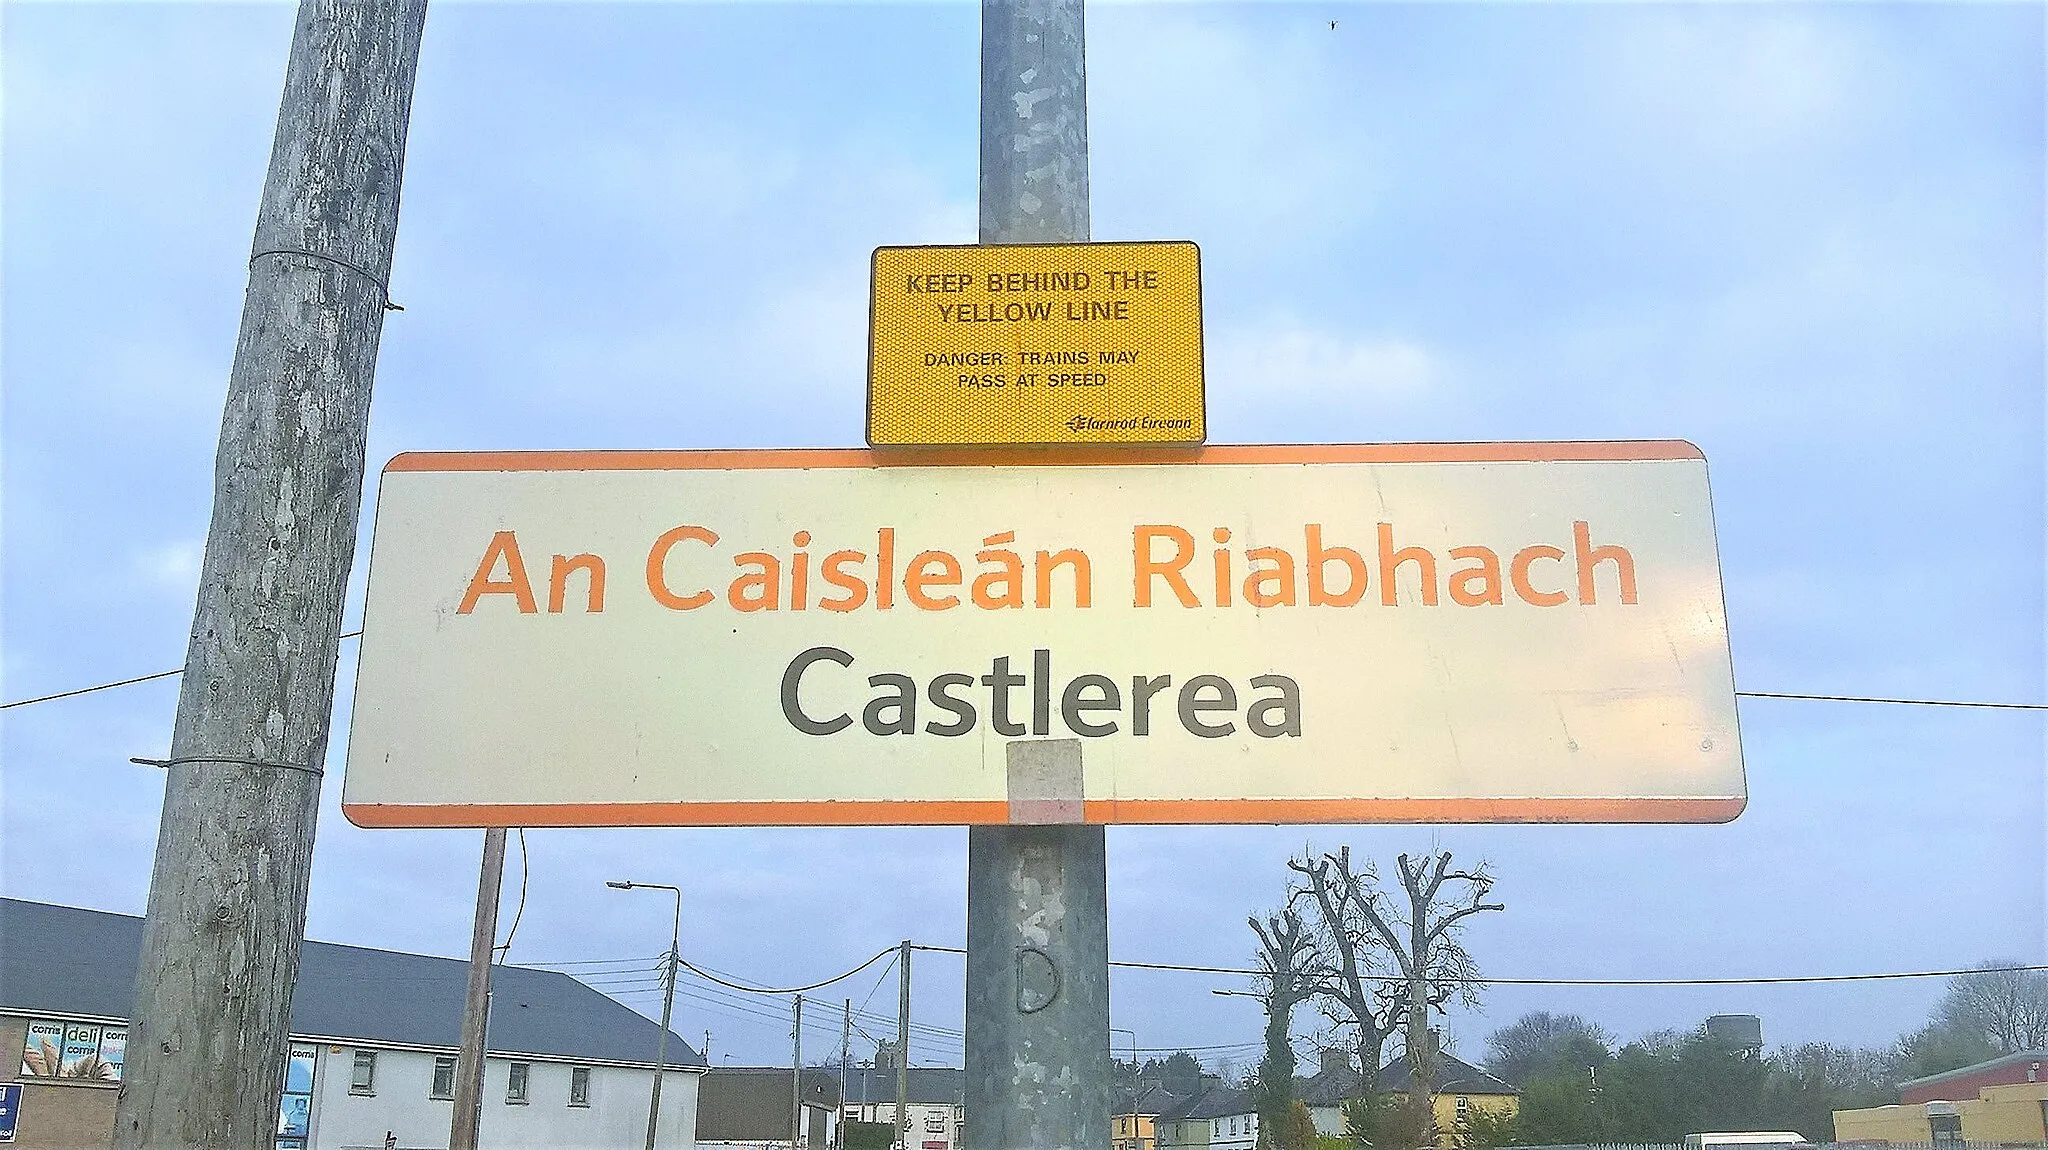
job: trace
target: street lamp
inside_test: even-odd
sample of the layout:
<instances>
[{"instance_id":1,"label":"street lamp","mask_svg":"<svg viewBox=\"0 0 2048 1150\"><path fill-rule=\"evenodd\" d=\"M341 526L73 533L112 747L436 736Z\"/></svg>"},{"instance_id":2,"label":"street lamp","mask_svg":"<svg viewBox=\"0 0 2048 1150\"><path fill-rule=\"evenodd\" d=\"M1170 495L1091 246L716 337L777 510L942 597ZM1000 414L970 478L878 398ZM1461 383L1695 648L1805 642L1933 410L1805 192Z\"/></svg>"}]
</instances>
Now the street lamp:
<instances>
[{"instance_id":1,"label":"street lamp","mask_svg":"<svg viewBox=\"0 0 2048 1150\"><path fill-rule=\"evenodd\" d=\"M645 1150L655 1150L656 1134L662 1083L666 1059L666 1049L677 970L680 961L679 946L681 890L673 885L609 880L604 885L616 890L655 889L665 890L674 894L674 918L670 948L664 959L664 995L645 1141Z\"/></svg>"}]
</instances>

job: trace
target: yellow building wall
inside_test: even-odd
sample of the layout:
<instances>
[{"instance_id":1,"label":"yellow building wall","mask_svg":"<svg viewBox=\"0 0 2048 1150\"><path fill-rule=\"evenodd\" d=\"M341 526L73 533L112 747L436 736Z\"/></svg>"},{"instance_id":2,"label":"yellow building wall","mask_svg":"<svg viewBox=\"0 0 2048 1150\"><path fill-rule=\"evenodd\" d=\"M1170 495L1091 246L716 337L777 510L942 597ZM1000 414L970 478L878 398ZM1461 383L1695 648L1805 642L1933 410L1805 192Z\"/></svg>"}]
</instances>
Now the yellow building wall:
<instances>
[{"instance_id":1,"label":"yellow building wall","mask_svg":"<svg viewBox=\"0 0 2048 1150\"><path fill-rule=\"evenodd\" d=\"M1958 1103L1965 1139L1974 1141L2038 1143L2048 1139L2048 1124L2044 1124L2043 1102L2048 1099L2048 1083L2025 1083L1982 1088L1979 1101Z\"/></svg>"},{"instance_id":2,"label":"yellow building wall","mask_svg":"<svg viewBox=\"0 0 2048 1150\"><path fill-rule=\"evenodd\" d=\"M1836 1142L1865 1141L1891 1143L1928 1142L1932 1136L1924 1105L1895 1105L1833 1112L1834 1136Z\"/></svg>"},{"instance_id":3,"label":"yellow building wall","mask_svg":"<svg viewBox=\"0 0 2048 1150\"><path fill-rule=\"evenodd\" d=\"M1514 1095L1478 1094L1440 1094L1433 1097L1434 1120L1438 1132L1437 1143L1444 1150L1454 1147L1459 1128L1457 1118L1457 1099L1461 1097L1467 1099L1469 1113L1482 1111L1510 1117L1518 1111L1519 1097Z\"/></svg>"},{"instance_id":4,"label":"yellow building wall","mask_svg":"<svg viewBox=\"0 0 2048 1150\"><path fill-rule=\"evenodd\" d=\"M1118 1114L1112 1118L1112 1150L1155 1150L1156 1145L1155 1116L1147 1114Z\"/></svg>"},{"instance_id":5,"label":"yellow building wall","mask_svg":"<svg viewBox=\"0 0 2048 1150\"><path fill-rule=\"evenodd\" d=\"M1982 1088L1979 1098L1951 1103L1960 1121L1962 1137L1969 1142L2008 1143L2039 1143L2048 1140L2048 1123L2044 1123L2043 1102L2048 1099L2048 1083L2026 1083ZM1932 1137L1926 1104L1888 1106L1833 1112L1836 1141L1876 1141L1898 1143L1926 1142Z\"/></svg>"}]
</instances>

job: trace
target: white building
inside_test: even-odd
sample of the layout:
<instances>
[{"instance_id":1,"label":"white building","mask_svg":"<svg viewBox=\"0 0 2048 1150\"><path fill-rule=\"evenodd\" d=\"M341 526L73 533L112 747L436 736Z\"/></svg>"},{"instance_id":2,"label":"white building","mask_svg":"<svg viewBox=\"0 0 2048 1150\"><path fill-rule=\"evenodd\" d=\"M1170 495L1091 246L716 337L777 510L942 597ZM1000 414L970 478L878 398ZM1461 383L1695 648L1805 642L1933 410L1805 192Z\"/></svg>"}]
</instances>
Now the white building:
<instances>
[{"instance_id":1,"label":"white building","mask_svg":"<svg viewBox=\"0 0 2048 1150\"><path fill-rule=\"evenodd\" d=\"M279 1113L275 1150L436 1150L447 1147L453 1118L454 1071L468 971L464 961L310 941L304 944L292 1006L290 1056ZM27 1148L105 1146L111 1141L114 1098L121 1076L143 924L137 917L0 898L0 1042L21 1051L17 1062L0 1049L0 1082L19 1081L23 1087L14 1146ZM566 974L512 967L494 969L492 1009L480 1120L480 1142L497 1150L638 1150L644 1143L659 1026ZM703 1057L671 1032L657 1135L661 1150L688 1150L693 1144Z\"/></svg>"},{"instance_id":2,"label":"white building","mask_svg":"<svg viewBox=\"0 0 2048 1150\"><path fill-rule=\"evenodd\" d=\"M905 1108L909 1122L905 1150L960 1150L964 1128L964 1071L952 1067L911 1067L908 1073L908 1093ZM842 1117L847 1121L893 1124L896 1120L897 1077L892 1049L885 1043L871 1065L850 1067L842 1087Z\"/></svg>"}]
</instances>

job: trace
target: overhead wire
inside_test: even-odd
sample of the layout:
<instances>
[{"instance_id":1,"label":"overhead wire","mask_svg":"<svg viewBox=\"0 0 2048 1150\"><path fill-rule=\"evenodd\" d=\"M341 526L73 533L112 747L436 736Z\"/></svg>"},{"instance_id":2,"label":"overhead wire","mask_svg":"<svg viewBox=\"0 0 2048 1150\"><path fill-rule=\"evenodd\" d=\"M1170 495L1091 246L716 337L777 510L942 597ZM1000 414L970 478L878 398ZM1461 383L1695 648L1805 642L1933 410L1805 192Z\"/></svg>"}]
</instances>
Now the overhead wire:
<instances>
[{"instance_id":1,"label":"overhead wire","mask_svg":"<svg viewBox=\"0 0 2048 1150\"><path fill-rule=\"evenodd\" d=\"M2014 965L1951 969L1822 975L1674 978L1580 978L1453 976L1432 980L1448 984L1562 986L1699 986L1827 983L1951 977L1973 974L2048 971L2048 964L2038 965ZM1260 976L1267 973L1258 969L1120 960L1110 960L1108 966L1115 968L1239 976ZM914 950L965 955L963 948L917 943Z\"/></svg>"},{"instance_id":2,"label":"overhead wire","mask_svg":"<svg viewBox=\"0 0 2048 1150\"><path fill-rule=\"evenodd\" d=\"M507 957L521 921L527 896L529 876L529 860L523 827L516 830L520 850L521 874L518 901L513 918L504 942L492 949Z\"/></svg>"},{"instance_id":3,"label":"overhead wire","mask_svg":"<svg viewBox=\"0 0 2048 1150\"><path fill-rule=\"evenodd\" d=\"M754 994L775 995L803 993L839 982L865 969L898 949L892 946L879 951L861 964L838 975L802 986L788 987L772 987L750 986L721 978L685 960L679 960L679 965L706 980L733 990Z\"/></svg>"},{"instance_id":4,"label":"overhead wire","mask_svg":"<svg viewBox=\"0 0 2048 1150\"><path fill-rule=\"evenodd\" d=\"M1806 693L1739 691L1733 693L1742 698L1781 699L1790 700L2032 711L2048 711L2048 703L1931 699ZM60 700L180 675L185 668L180 667L124 679L57 692L45 695L0 703L1 710ZM340 634L337 639L360 638L363 632L360 628Z\"/></svg>"}]
</instances>

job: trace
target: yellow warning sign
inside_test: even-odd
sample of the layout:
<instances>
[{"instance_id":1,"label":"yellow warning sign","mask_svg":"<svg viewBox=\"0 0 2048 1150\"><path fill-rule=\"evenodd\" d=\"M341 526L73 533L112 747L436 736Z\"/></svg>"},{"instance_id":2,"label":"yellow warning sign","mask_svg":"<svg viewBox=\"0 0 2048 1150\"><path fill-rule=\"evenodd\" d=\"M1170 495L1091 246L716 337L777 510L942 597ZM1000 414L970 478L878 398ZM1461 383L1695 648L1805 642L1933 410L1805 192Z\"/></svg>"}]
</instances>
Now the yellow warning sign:
<instances>
[{"instance_id":1,"label":"yellow warning sign","mask_svg":"<svg viewBox=\"0 0 2048 1150\"><path fill-rule=\"evenodd\" d=\"M872 268L867 441L874 446L1035 444L1201 443L1206 437L1199 250L1191 241L1035 245L888 247L875 249Z\"/></svg>"}]
</instances>

